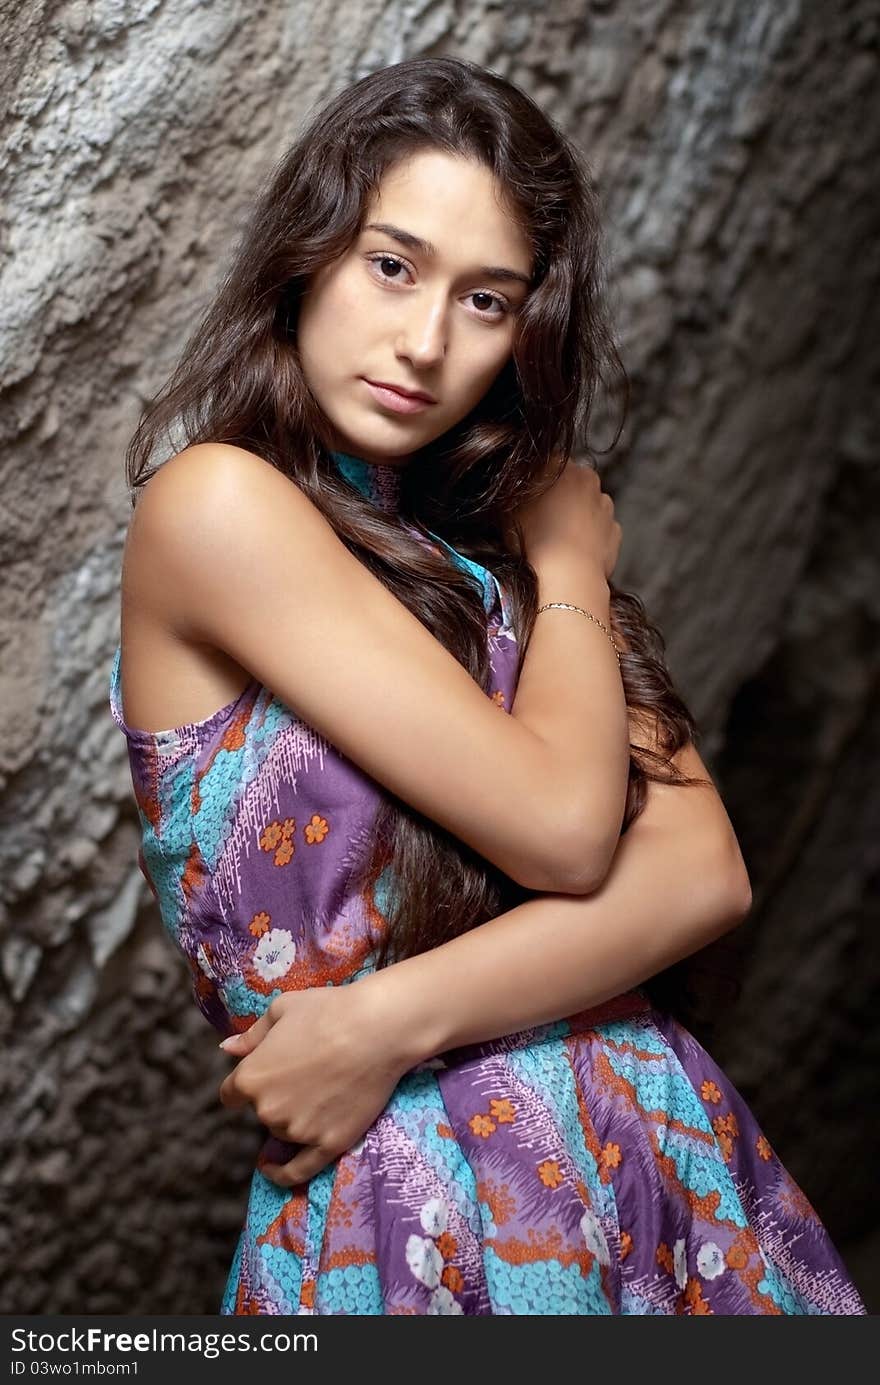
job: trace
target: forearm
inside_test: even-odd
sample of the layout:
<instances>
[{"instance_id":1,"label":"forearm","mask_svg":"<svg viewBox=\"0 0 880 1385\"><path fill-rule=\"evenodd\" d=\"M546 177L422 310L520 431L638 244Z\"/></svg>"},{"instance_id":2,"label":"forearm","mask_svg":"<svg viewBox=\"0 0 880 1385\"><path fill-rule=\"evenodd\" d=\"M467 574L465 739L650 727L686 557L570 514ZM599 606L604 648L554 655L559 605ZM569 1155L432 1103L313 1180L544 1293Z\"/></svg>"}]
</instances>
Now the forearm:
<instances>
[{"instance_id":1,"label":"forearm","mask_svg":"<svg viewBox=\"0 0 880 1385\"><path fill-rule=\"evenodd\" d=\"M618 995L710 942L742 919L748 910L734 852L716 832L709 840L636 821L621 839L604 883L589 896L541 895L431 951L390 966L358 984L373 985L378 1014L400 1029L410 1066L455 1046L486 1041L538 1024L563 1018Z\"/></svg>"},{"instance_id":2,"label":"forearm","mask_svg":"<svg viewBox=\"0 0 880 1385\"><path fill-rule=\"evenodd\" d=\"M528 644L511 712L550 747L556 767L552 780L559 817L558 831L570 840L572 828L578 836L587 888L603 876L619 838L626 797L630 753L628 713L617 657L608 638L598 624L576 612L553 607L537 616ZM534 563L538 582L538 605L557 600L581 606L610 628L610 589L600 569L593 562L563 554Z\"/></svg>"}]
</instances>

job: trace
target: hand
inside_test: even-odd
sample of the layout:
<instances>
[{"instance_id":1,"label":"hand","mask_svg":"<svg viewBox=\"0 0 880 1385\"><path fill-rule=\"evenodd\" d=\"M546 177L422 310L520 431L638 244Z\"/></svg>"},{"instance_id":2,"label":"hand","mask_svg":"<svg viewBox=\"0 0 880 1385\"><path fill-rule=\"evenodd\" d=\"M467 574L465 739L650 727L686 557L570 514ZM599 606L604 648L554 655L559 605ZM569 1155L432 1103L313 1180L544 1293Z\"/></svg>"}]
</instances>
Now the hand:
<instances>
[{"instance_id":1,"label":"hand","mask_svg":"<svg viewBox=\"0 0 880 1385\"><path fill-rule=\"evenodd\" d=\"M544 559L575 556L585 558L601 568L605 581L609 580L618 558L622 540L622 528L614 517L614 501L602 488L598 473L592 465L571 459L567 462L558 478L538 496L517 506L511 518L520 531L526 556L533 567L538 567ZM558 457L554 457L545 474L552 475L558 467Z\"/></svg>"},{"instance_id":2,"label":"hand","mask_svg":"<svg viewBox=\"0 0 880 1385\"><path fill-rule=\"evenodd\" d=\"M241 1060L219 1088L220 1101L232 1110L252 1101L259 1119L277 1139L302 1146L294 1158L284 1164L260 1164L262 1174L283 1187L307 1181L357 1141L385 1107L394 1088L411 1063L402 1042L398 1043L393 1013L377 1001L382 989L368 986L365 980L344 985L287 992L273 1000L264 1015L245 1032L224 1041L224 1051Z\"/></svg>"}]
</instances>

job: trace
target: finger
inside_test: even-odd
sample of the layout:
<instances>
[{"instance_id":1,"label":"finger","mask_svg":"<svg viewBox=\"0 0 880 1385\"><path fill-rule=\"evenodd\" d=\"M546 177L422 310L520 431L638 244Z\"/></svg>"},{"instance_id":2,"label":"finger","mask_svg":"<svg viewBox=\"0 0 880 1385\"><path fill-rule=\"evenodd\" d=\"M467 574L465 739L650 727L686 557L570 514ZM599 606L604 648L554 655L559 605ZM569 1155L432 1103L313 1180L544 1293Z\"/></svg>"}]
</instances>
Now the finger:
<instances>
[{"instance_id":1,"label":"finger","mask_svg":"<svg viewBox=\"0 0 880 1385\"><path fill-rule=\"evenodd\" d=\"M261 1164L260 1171L271 1181L280 1187L292 1187L307 1181L330 1164L335 1156L331 1156L327 1151L315 1146L303 1146L295 1158L284 1164Z\"/></svg>"},{"instance_id":2,"label":"finger","mask_svg":"<svg viewBox=\"0 0 880 1385\"><path fill-rule=\"evenodd\" d=\"M236 1080L237 1068L227 1076L221 1084L218 1093L221 1103L229 1109L237 1109L245 1105L250 1099L240 1089Z\"/></svg>"},{"instance_id":3,"label":"finger","mask_svg":"<svg viewBox=\"0 0 880 1385\"><path fill-rule=\"evenodd\" d=\"M265 1036L271 1026L268 1014L264 1012L246 1031L229 1036L220 1043L219 1047L238 1059L251 1052Z\"/></svg>"}]
</instances>

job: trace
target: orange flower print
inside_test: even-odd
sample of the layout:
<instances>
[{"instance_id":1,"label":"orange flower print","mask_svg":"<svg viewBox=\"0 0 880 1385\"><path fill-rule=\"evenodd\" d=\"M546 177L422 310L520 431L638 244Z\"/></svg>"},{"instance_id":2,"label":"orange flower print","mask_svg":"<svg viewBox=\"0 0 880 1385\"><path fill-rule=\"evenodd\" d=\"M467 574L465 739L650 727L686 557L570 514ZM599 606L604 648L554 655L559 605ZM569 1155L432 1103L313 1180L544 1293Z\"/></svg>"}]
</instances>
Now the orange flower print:
<instances>
[{"instance_id":1,"label":"orange flower print","mask_svg":"<svg viewBox=\"0 0 880 1385\"><path fill-rule=\"evenodd\" d=\"M717 1105L722 1100L722 1094L719 1088L715 1082L710 1080L705 1080L701 1086L700 1092L703 1100Z\"/></svg>"},{"instance_id":2,"label":"orange flower print","mask_svg":"<svg viewBox=\"0 0 880 1385\"><path fill-rule=\"evenodd\" d=\"M756 1151L763 1161L769 1161L772 1156L772 1152L770 1144L764 1135L760 1134L757 1138L756 1143Z\"/></svg>"},{"instance_id":3,"label":"orange flower print","mask_svg":"<svg viewBox=\"0 0 880 1385\"><path fill-rule=\"evenodd\" d=\"M491 696L491 700L499 707L504 708L505 704L505 693L501 690L496 690Z\"/></svg>"},{"instance_id":4,"label":"orange flower print","mask_svg":"<svg viewBox=\"0 0 880 1385\"><path fill-rule=\"evenodd\" d=\"M260 847L265 851L272 851L281 843L285 835L281 823L276 820L274 820L265 827L259 838Z\"/></svg>"},{"instance_id":5,"label":"orange flower print","mask_svg":"<svg viewBox=\"0 0 880 1385\"><path fill-rule=\"evenodd\" d=\"M317 814L313 814L311 819L304 829L304 834L308 843L313 844L322 842L329 830L329 825L326 819Z\"/></svg>"},{"instance_id":6,"label":"orange flower print","mask_svg":"<svg viewBox=\"0 0 880 1385\"><path fill-rule=\"evenodd\" d=\"M684 1291L684 1299L690 1305L692 1313L696 1315L704 1315L711 1314L712 1310L702 1294L702 1287L698 1279L692 1277L688 1277Z\"/></svg>"},{"instance_id":7,"label":"orange flower print","mask_svg":"<svg viewBox=\"0 0 880 1385\"><path fill-rule=\"evenodd\" d=\"M730 1113L724 1116L720 1115L713 1118L712 1125L717 1137L725 1162L729 1162L733 1149L733 1141L739 1134L738 1124L734 1113Z\"/></svg>"},{"instance_id":8,"label":"orange flower print","mask_svg":"<svg viewBox=\"0 0 880 1385\"><path fill-rule=\"evenodd\" d=\"M515 1107L511 1101L507 1099L490 1099L490 1112L492 1117L499 1123L513 1123L515 1116Z\"/></svg>"},{"instance_id":9,"label":"orange flower print","mask_svg":"<svg viewBox=\"0 0 880 1385\"><path fill-rule=\"evenodd\" d=\"M254 915L248 926L252 935L259 937L263 935L269 929L271 921L271 916L263 910Z\"/></svg>"},{"instance_id":10,"label":"orange flower print","mask_svg":"<svg viewBox=\"0 0 880 1385\"><path fill-rule=\"evenodd\" d=\"M749 1258L747 1251L740 1245L735 1243L729 1247L726 1253L725 1260L728 1267L734 1269L743 1269L747 1266Z\"/></svg>"},{"instance_id":11,"label":"orange flower print","mask_svg":"<svg viewBox=\"0 0 880 1385\"><path fill-rule=\"evenodd\" d=\"M692 1304L692 1315L711 1315L713 1311L709 1305L708 1301L700 1294L694 1297Z\"/></svg>"},{"instance_id":12,"label":"orange flower print","mask_svg":"<svg viewBox=\"0 0 880 1385\"><path fill-rule=\"evenodd\" d=\"M564 1176L556 1160L546 1160L538 1166L537 1171L539 1177L541 1181L546 1187L554 1189L564 1181Z\"/></svg>"},{"instance_id":13,"label":"orange flower print","mask_svg":"<svg viewBox=\"0 0 880 1385\"><path fill-rule=\"evenodd\" d=\"M436 1237L435 1243L437 1248L444 1260L450 1260L458 1248L456 1239L449 1231L445 1231Z\"/></svg>"},{"instance_id":14,"label":"orange flower print","mask_svg":"<svg viewBox=\"0 0 880 1385\"><path fill-rule=\"evenodd\" d=\"M276 850L274 858L274 864L279 867L287 865L293 857L295 850L295 846L292 840L288 837L284 837Z\"/></svg>"},{"instance_id":15,"label":"orange flower print","mask_svg":"<svg viewBox=\"0 0 880 1385\"><path fill-rule=\"evenodd\" d=\"M449 1289L452 1293L460 1292L464 1285L464 1280L460 1271L454 1266L450 1265L446 1265L441 1274L441 1281L445 1287Z\"/></svg>"},{"instance_id":16,"label":"orange flower print","mask_svg":"<svg viewBox=\"0 0 880 1385\"><path fill-rule=\"evenodd\" d=\"M244 724L244 717L238 716L226 730L221 741L221 746L224 750L231 751L240 749L245 745Z\"/></svg>"},{"instance_id":17,"label":"orange flower print","mask_svg":"<svg viewBox=\"0 0 880 1385\"><path fill-rule=\"evenodd\" d=\"M622 1230L620 1237L620 1257L621 1261L625 1260L632 1250L633 1246L633 1240L631 1234Z\"/></svg>"},{"instance_id":18,"label":"orange flower print","mask_svg":"<svg viewBox=\"0 0 880 1385\"><path fill-rule=\"evenodd\" d=\"M601 1161L606 1168L616 1168L620 1165L622 1157L620 1148L618 1144L609 1142L604 1147L601 1152Z\"/></svg>"},{"instance_id":19,"label":"orange flower print","mask_svg":"<svg viewBox=\"0 0 880 1385\"><path fill-rule=\"evenodd\" d=\"M499 1226L508 1221L515 1212L517 1206L515 1198L511 1195L507 1184L498 1186L490 1181L478 1180L476 1190L478 1200L485 1203L489 1210L493 1221Z\"/></svg>"},{"instance_id":20,"label":"orange flower print","mask_svg":"<svg viewBox=\"0 0 880 1385\"><path fill-rule=\"evenodd\" d=\"M454 1132L448 1124L440 1122L437 1126L437 1133L441 1138L450 1139L454 1139L455 1137Z\"/></svg>"},{"instance_id":21,"label":"orange flower print","mask_svg":"<svg viewBox=\"0 0 880 1385\"><path fill-rule=\"evenodd\" d=\"M672 1251L667 1244L661 1242L658 1246L656 1252L656 1257L657 1263L671 1274L674 1272L674 1264Z\"/></svg>"},{"instance_id":22,"label":"orange flower print","mask_svg":"<svg viewBox=\"0 0 880 1385\"><path fill-rule=\"evenodd\" d=\"M497 1129L496 1124L492 1121L488 1115L480 1114L475 1114L468 1123L470 1128L474 1134L482 1138L487 1138Z\"/></svg>"}]
</instances>

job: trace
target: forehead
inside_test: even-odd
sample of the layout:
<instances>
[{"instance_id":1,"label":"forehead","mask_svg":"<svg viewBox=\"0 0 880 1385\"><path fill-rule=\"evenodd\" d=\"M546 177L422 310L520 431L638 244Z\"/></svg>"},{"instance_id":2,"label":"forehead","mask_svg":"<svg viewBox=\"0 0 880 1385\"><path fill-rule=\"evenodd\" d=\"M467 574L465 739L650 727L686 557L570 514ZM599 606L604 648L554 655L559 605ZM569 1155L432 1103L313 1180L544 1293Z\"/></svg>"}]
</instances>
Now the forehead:
<instances>
[{"instance_id":1,"label":"forehead","mask_svg":"<svg viewBox=\"0 0 880 1385\"><path fill-rule=\"evenodd\" d=\"M436 246L437 254L450 262L493 259L530 274L532 257L528 239L504 199L503 191L490 170L480 162L438 150L426 150L410 155L385 170L375 195L368 201L364 223L373 220L390 221Z\"/></svg>"}]
</instances>

